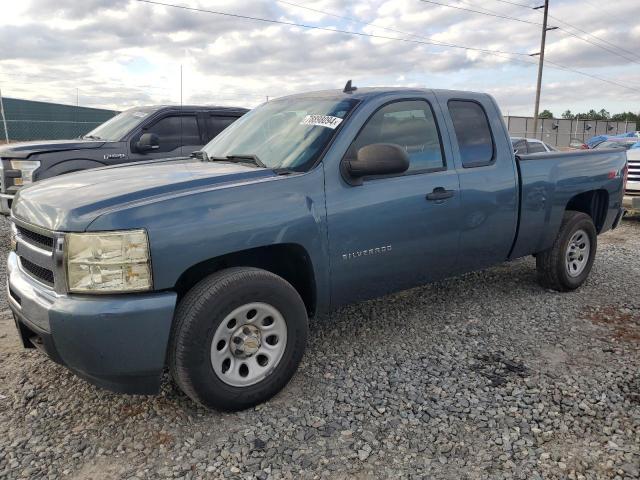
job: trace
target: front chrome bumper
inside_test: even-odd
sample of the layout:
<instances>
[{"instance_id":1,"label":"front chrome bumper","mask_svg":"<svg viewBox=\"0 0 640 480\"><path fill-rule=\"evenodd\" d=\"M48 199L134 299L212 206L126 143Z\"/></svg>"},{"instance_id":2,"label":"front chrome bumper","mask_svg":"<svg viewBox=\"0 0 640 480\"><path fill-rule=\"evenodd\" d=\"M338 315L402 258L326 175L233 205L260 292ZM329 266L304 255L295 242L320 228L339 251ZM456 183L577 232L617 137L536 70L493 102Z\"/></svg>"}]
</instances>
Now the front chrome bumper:
<instances>
[{"instance_id":1,"label":"front chrome bumper","mask_svg":"<svg viewBox=\"0 0 640 480\"><path fill-rule=\"evenodd\" d=\"M1 193L0 196L0 214L7 216L9 216L11 212L11 207L14 197L15 196L11 194Z\"/></svg>"}]
</instances>

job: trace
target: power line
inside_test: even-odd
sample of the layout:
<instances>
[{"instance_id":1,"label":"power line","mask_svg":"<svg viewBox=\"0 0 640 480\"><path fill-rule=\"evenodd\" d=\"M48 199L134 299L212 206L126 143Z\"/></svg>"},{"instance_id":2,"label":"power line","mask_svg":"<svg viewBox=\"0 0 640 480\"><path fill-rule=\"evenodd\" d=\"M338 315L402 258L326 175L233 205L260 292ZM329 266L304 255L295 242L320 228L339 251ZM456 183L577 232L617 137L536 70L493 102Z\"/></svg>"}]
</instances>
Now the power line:
<instances>
[{"instance_id":1,"label":"power line","mask_svg":"<svg viewBox=\"0 0 640 480\"><path fill-rule=\"evenodd\" d=\"M534 8L529 5L524 4L507 0L494 0L494 1L507 4L521 7L530 9Z\"/></svg>"},{"instance_id":2,"label":"power line","mask_svg":"<svg viewBox=\"0 0 640 480\"><path fill-rule=\"evenodd\" d=\"M29 77L36 81L28 81L22 80L21 76L12 74L0 73L0 80L4 77L11 82L15 82L18 87L23 84L32 85L41 85L45 80L54 81L58 81L67 83L67 85L55 85L47 82L49 88L64 90L70 89L76 85L77 81L69 79L60 79L59 77L38 75L39 76ZM175 90L168 87L164 87L151 85L140 85L109 81L109 84L117 85L124 88L145 90L146 89L155 89L161 91L156 95L165 95ZM216 92L227 97L246 98L244 97L259 98L265 98L263 94L238 91L229 92L223 91ZM86 91L91 88L103 88L106 82L102 82L100 85L86 85L82 86L82 90ZM216 100L236 101L236 99L215 96Z\"/></svg>"},{"instance_id":3,"label":"power line","mask_svg":"<svg viewBox=\"0 0 640 480\"><path fill-rule=\"evenodd\" d=\"M549 60L545 58L545 62L553 65L557 68L568 71L588 77L607 83L630 90L636 92L640 93L640 89L631 87L606 78L597 76L580 70L577 70Z\"/></svg>"},{"instance_id":4,"label":"power line","mask_svg":"<svg viewBox=\"0 0 640 480\"><path fill-rule=\"evenodd\" d=\"M286 21L225 12L218 11L167 3L151 0L136 0L137 2L192 11L195 12L212 14L267 23L298 27L315 30L373 38L404 42L418 44L439 46L491 53L493 52L511 55L528 56L528 53L483 49L453 44L432 40L416 40L373 34L319 26ZM409 34L413 36L418 35Z\"/></svg>"},{"instance_id":5,"label":"power line","mask_svg":"<svg viewBox=\"0 0 640 480\"><path fill-rule=\"evenodd\" d=\"M549 17L567 26L583 33L590 36L619 50L640 58L638 55L614 44L606 40L601 38L575 26L557 18L549 14ZM629 58L623 55L616 51L610 49L602 45L597 44L591 41L572 32L567 31L565 28L559 27L559 29L568 34L593 45L626 59L635 63L640 63L633 58Z\"/></svg>"},{"instance_id":6,"label":"power line","mask_svg":"<svg viewBox=\"0 0 640 480\"><path fill-rule=\"evenodd\" d=\"M393 37L386 36L318 26L286 21L218 11L180 5L151 0L136 0L137 2L160 6L173 8L202 13L212 14L272 24L278 24L303 28L364 37L383 39L408 43L441 46L448 46L429 41L424 41ZM554 64L559 68L600 80L600 81L611 84L616 85L629 90L640 92L640 90L599 77L566 67L559 64ZM523 56L529 57L529 54L510 52L504 52L496 50L486 50L484 53L500 56L501 54ZM460 48L466 50L476 50L473 48L451 44L451 48ZM512 61L518 61L522 63L535 64L526 60L514 59L508 59Z\"/></svg>"},{"instance_id":7,"label":"power line","mask_svg":"<svg viewBox=\"0 0 640 480\"><path fill-rule=\"evenodd\" d=\"M520 52L509 52L505 51L466 46L439 41L430 37L405 31L379 25L354 18L340 15L330 12L283 0L275 0L280 3L288 5L341 19L346 20L364 25L373 27L392 32L419 38L425 39L435 46L439 46L469 50L492 54L496 53L501 54L525 56L529 56L529 54ZM352 32L344 31L340 33L359 33L357 32ZM393 38L395 40L401 40L403 39Z\"/></svg>"},{"instance_id":8,"label":"power line","mask_svg":"<svg viewBox=\"0 0 640 480\"><path fill-rule=\"evenodd\" d=\"M550 14L547 16L555 20L555 21L574 29L599 41L617 49L640 59L640 55L625 49L607 40L593 34L572 24ZM612 50L602 45L597 44L587 39L565 29L566 28L558 27L558 29L567 34L605 50L629 61L640 64L635 58L629 58L617 51ZM539 12L539 10L527 5L507 0L492 0L494 1L516 6L517 6L531 10L535 10ZM486 10L488 9L481 7Z\"/></svg>"},{"instance_id":9,"label":"power line","mask_svg":"<svg viewBox=\"0 0 640 480\"><path fill-rule=\"evenodd\" d=\"M422 2L459 10L461 10L504 19L539 26L543 23L532 21L526 20L506 15L499 14L494 12L490 13L468 8L452 5L442 3L431 0L419 0Z\"/></svg>"},{"instance_id":10,"label":"power line","mask_svg":"<svg viewBox=\"0 0 640 480\"><path fill-rule=\"evenodd\" d=\"M491 10L489 10L483 7L479 7L488 11L482 11L436 2L432 0L420 0L420 1L449 8L467 11L475 13L494 17L541 26L541 23L533 22L509 16L499 14ZM628 57L603 45L598 44L576 34L561 27L553 27L571 36L605 50L626 60L640 65L640 61ZM561 20L559 21L574 28L577 28ZM499 1L503 1L507 3L514 3L506 0L496 0ZM535 9L532 7L526 7L528 8ZM462 3L467 3L461 0Z\"/></svg>"}]
</instances>

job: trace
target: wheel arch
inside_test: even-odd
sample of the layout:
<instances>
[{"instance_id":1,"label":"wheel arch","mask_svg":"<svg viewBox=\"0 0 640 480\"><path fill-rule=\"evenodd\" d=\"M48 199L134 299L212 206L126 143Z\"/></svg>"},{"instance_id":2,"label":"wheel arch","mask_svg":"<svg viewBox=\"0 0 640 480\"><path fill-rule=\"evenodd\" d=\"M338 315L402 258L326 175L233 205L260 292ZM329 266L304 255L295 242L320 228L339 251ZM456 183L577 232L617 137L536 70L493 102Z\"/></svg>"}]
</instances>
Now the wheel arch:
<instances>
[{"instance_id":1,"label":"wheel arch","mask_svg":"<svg viewBox=\"0 0 640 480\"><path fill-rule=\"evenodd\" d=\"M596 232L600 233L604 227L609 203L609 193L603 189L596 189L578 194L569 199L565 207L565 211L576 211L584 213L590 216L596 228Z\"/></svg>"},{"instance_id":2,"label":"wheel arch","mask_svg":"<svg viewBox=\"0 0 640 480\"><path fill-rule=\"evenodd\" d=\"M205 277L223 269L234 267L255 267L271 272L283 278L293 286L301 297L311 317L316 310L317 302L316 282L314 270L310 255L303 246L295 243L283 243L238 251L211 258L191 266L182 273L176 282L174 288L178 295L178 301L195 285Z\"/></svg>"}]
</instances>

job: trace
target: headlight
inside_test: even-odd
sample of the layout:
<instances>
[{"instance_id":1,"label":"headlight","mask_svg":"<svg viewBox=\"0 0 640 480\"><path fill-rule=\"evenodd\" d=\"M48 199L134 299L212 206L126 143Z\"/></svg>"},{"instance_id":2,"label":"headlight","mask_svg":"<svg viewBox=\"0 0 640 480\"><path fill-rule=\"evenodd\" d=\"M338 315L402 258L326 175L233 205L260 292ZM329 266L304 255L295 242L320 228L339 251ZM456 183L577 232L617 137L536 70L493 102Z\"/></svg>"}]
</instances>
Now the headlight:
<instances>
[{"instance_id":1,"label":"headlight","mask_svg":"<svg viewBox=\"0 0 640 480\"><path fill-rule=\"evenodd\" d=\"M22 175L21 178L14 178L14 185L20 186L29 184L33 183L33 174L40 166L40 161L35 161L11 160L11 168L16 170L20 170Z\"/></svg>"},{"instance_id":2,"label":"headlight","mask_svg":"<svg viewBox=\"0 0 640 480\"><path fill-rule=\"evenodd\" d=\"M152 289L152 278L147 233L143 230L132 230L130 231L87 233L69 233L65 235L67 279L69 291L77 293L107 293L145 291Z\"/></svg>"}]
</instances>

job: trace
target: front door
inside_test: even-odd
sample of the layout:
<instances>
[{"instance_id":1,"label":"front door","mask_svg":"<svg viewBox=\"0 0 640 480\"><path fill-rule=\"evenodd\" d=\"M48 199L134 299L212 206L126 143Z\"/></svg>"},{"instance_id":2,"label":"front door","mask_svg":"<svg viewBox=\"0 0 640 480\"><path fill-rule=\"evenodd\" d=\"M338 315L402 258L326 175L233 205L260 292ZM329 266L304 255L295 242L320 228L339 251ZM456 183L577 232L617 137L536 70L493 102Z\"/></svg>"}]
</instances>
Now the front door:
<instances>
[{"instance_id":1,"label":"front door","mask_svg":"<svg viewBox=\"0 0 640 480\"><path fill-rule=\"evenodd\" d=\"M458 176L450 156L449 142L443 142L438 127L441 122L441 115L433 98L429 95L420 98L389 102L379 107L369 118L348 149L346 156L351 157L363 146L375 143L394 143L405 149L410 157L410 169L402 175L364 179L362 186L352 186L343 181L327 182L326 198L332 285L332 306L373 297L445 277L454 271L457 260L460 229L457 221L460 205Z\"/></svg>"},{"instance_id":2,"label":"front door","mask_svg":"<svg viewBox=\"0 0 640 480\"><path fill-rule=\"evenodd\" d=\"M189 156L192 152L200 149L203 144L201 137L196 115L194 114L170 114L159 119L148 126L146 126L135 136L131 142L131 153L129 157L130 161L145 160L149 160L174 157ZM155 150L147 152L138 152L134 147L135 143L143 133L152 133L158 136L159 142L159 148Z\"/></svg>"}]
</instances>

